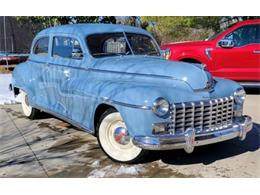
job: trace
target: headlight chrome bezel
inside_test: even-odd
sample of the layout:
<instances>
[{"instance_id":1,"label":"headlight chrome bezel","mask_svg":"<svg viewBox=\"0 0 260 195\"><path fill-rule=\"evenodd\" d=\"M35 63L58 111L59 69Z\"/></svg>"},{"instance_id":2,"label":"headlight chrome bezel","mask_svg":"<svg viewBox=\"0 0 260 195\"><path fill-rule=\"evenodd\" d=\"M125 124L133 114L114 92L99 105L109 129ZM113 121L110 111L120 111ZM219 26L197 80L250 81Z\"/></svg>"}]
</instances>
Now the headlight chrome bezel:
<instances>
[{"instance_id":1,"label":"headlight chrome bezel","mask_svg":"<svg viewBox=\"0 0 260 195\"><path fill-rule=\"evenodd\" d=\"M163 118L167 116L168 116L170 109L170 104L165 98L161 97L157 98L153 103L152 110L155 115L159 117Z\"/></svg>"}]
</instances>

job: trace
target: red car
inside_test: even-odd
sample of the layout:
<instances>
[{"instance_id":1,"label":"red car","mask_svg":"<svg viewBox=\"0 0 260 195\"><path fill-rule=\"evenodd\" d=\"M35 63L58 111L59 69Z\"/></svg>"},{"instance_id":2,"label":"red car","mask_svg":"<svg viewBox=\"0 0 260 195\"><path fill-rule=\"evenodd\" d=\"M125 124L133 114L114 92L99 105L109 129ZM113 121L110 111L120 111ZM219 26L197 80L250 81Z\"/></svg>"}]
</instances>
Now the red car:
<instances>
[{"instance_id":1,"label":"red car","mask_svg":"<svg viewBox=\"0 0 260 195\"><path fill-rule=\"evenodd\" d=\"M205 64L209 71L215 76L240 81L242 85L249 86L259 86L260 84L260 20L248 20L246 21L238 22L228 29L215 35L204 41L198 41L166 44L161 46L161 49L170 49L168 59L172 60L176 60L194 63L200 63Z\"/></svg>"},{"instance_id":2,"label":"red car","mask_svg":"<svg viewBox=\"0 0 260 195\"><path fill-rule=\"evenodd\" d=\"M11 65L18 64L26 61L28 57L28 54L17 54L9 53L7 56L5 53L1 53L0 51L0 65L8 65L6 64Z\"/></svg>"}]
</instances>

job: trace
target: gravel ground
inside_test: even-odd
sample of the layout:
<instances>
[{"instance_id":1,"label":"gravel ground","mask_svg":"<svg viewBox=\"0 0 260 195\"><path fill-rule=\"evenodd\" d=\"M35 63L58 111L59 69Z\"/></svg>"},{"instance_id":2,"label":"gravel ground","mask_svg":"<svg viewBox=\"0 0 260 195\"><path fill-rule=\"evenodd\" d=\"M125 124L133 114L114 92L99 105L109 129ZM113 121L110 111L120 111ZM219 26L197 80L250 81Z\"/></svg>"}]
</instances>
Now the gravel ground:
<instances>
[{"instance_id":1,"label":"gravel ground","mask_svg":"<svg viewBox=\"0 0 260 195\"><path fill-rule=\"evenodd\" d=\"M128 165L115 163L106 157L99 147L94 137L60 120L46 114L40 119L32 121L24 117L19 104L9 105L0 105L0 177L260 177L260 152L259 148L260 142L260 95L249 95L246 100L245 107L245 114L251 115L254 120L254 128L248 135L245 141L242 142L237 139L224 142L196 148L192 154L187 154L182 150L156 152L152 152L145 163L133 165Z\"/></svg>"}]
</instances>

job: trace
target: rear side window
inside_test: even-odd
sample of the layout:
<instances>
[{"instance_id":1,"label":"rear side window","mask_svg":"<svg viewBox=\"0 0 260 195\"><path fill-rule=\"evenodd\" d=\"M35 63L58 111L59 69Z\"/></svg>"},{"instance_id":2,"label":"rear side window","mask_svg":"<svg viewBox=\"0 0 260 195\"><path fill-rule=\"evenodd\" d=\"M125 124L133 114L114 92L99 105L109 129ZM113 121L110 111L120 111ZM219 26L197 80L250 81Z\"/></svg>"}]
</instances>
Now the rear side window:
<instances>
[{"instance_id":1,"label":"rear side window","mask_svg":"<svg viewBox=\"0 0 260 195\"><path fill-rule=\"evenodd\" d=\"M82 59L83 55L83 53L80 45L78 40L74 38L68 37L57 36L53 38L53 42L52 57L56 57L76 59L78 60Z\"/></svg>"},{"instance_id":2,"label":"rear side window","mask_svg":"<svg viewBox=\"0 0 260 195\"><path fill-rule=\"evenodd\" d=\"M46 56L48 55L48 49L49 41L49 37L44 37L39 39L38 39L35 44L33 49L33 53L37 55Z\"/></svg>"}]
</instances>

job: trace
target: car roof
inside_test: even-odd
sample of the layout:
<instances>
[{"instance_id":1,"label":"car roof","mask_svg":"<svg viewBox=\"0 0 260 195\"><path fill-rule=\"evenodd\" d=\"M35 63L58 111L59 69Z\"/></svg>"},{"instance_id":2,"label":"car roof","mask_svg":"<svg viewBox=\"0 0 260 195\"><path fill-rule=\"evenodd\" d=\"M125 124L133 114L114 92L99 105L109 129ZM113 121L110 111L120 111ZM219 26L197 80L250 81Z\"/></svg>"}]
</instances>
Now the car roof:
<instances>
[{"instance_id":1,"label":"car roof","mask_svg":"<svg viewBox=\"0 0 260 195\"><path fill-rule=\"evenodd\" d=\"M241 21L236 23L235 25L240 25L253 24L260 24L260 19L250 19L252 20L247 20Z\"/></svg>"},{"instance_id":2,"label":"car roof","mask_svg":"<svg viewBox=\"0 0 260 195\"><path fill-rule=\"evenodd\" d=\"M62 25L48 28L43 30L39 32L37 36L47 35L59 33L68 34L77 34L85 37L86 36L92 34L100 33L119 32L125 32L138 33L145 34L149 36L151 36L150 33L140 28L125 25L111 24L70 24L66 25Z\"/></svg>"}]
</instances>

